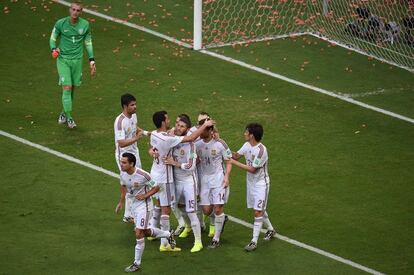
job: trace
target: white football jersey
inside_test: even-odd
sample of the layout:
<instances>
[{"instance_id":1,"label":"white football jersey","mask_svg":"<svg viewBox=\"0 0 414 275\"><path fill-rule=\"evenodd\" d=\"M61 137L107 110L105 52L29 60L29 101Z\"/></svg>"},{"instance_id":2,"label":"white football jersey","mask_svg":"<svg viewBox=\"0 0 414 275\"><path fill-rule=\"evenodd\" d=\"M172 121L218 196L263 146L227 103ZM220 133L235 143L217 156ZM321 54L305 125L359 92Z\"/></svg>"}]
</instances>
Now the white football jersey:
<instances>
[{"instance_id":1,"label":"white football jersey","mask_svg":"<svg viewBox=\"0 0 414 275\"><path fill-rule=\"evenodd\" d=\"M252 146L249 142L246 142L237 153L244 156L246 161L246 164L255 168L257 168L256 173L247 172L247 184L253 184L265 185L270 183L268 172L268 156L267 149L262 143L258 143L256 146Z\"/></svg>"},{"instance_id":2,"label":"white football jersey","mask_svg":"<svg viewBox=\"0 0 414 275\"><path fill-rule=\"evenodd\" d=\"M150 143L154 151L155 151L159 154L159 158L154 158L151 170L151 177L158 183L173 183L173 177L172 166L163 164L163 158L170 156L172 152L172 148L181 143L184 137L182 136L177 136L170 134L166 132L161 132L153 131L151 134Z\"/></svg>"},{"instance_id":3,"label":"white football jersey","mask_svg":"<svg viewBox=\"0 0 414 275\"><path fill-rule=\"evenodd\" d=\"M232 156L231 151L227 145L223 140L219 139L213 139L206 143L201 139L196 142L196 152L199 159L199 176L202 185L204 184L208 184L209 188L213 188L221 186L222 184L225 172L225 165L224 161L229 160Z\"/></svg>"},{"instance_id":4,"label":"white football jersey","mask_svg":"<svg viewBox=\"0 0 414 275\"><path fill-rule=\"evenodd\" d=\"M150 174L143 170L139 168L135 168L135 172L131 175L126 172L122 171L120 175L121 179L121 185L126 186L127 188L127 196L134 199L132 203L137 205L134 207L140 207L144 208L148 211L152 210L153 204L152 206L152 201L150 197L145 200L138 200L134 197L140 194L144 194L150 191L154 187L159 185L151 179Z\"/></svg>"},{"instance_id":5,"label":"white football jersey","mask_svg":"<svg viewBox=\"0 0 414 275\"><path fill-rule=\"evenodd\" d=\"M128 152L133 154L137 156L138 147L136 142L128 146L122 148L119 146L117 141L132 138L136 136L137 124L137 118L136 114L132 114L131 118L129 118L122 113L116 118L114 125L115 141L116 150L116 154L119 158L123 153Z\"/></svg>"},{"instance_id":6,"label":"white football jersey","mask_svg":"<svg viewBox=\"0 0 414 275\"><path fill-rule=\"evenodd\" d=\"M174 147L173 150L172 155L175 161L181 164L180 168L174 167L174 179L177 181L186 181L193 182L196 178L195 171L196 165L197 155L195 151L195 144L191 142L184 142L186 143L181 143Z\"/></svg>"}]
</instances>

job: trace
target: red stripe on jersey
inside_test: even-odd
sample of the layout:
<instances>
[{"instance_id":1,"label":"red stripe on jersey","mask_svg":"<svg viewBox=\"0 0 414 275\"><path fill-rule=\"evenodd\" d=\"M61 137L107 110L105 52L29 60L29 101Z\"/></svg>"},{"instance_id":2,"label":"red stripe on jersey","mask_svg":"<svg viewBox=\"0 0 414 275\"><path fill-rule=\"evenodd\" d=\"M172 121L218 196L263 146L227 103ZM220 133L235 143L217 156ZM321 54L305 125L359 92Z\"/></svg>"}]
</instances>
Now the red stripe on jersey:
<instances>
[{"instance_id":1,"label":"red stripe on jersey","mask_svg":"<svg viewBox=\"0 0 414 275\"><path fill-rule=\"evenodd\" d=\"M261 144L258 146L259 150L258 158L261 158L263 156L264 150L264 146Z\"/></svg>"},{"instance_id":2,"label":"red stripe on jersey","mask_svg":"<svg viewBox=\"0 0 414 275\"><path fill-rule=\"evenodd\" d=\"M121 115L118 120L117 127L118 130L122 130L122 122L125 117L124 115Z\"/></svg>"},{"instance_id":3,"label":"red stripe on jersey","mask_svg":"<svg viewBox=\"0 0 414 275\"><path fill-rule=\"evenodd\" d=\"M146 180L149 181L151 180L151 178L150 174L149 174L146 172L138 168L136 170L136 174L143 175L141 176L145 177Z\"/></svg>"},{"instance_id":4,"label":"red stripe on jersey","mask_svg":"<svg viewBox=\"0 0 414 275\"><path fill-rule=\"evenodd\" d=\"M159 133L153 133L152 132L151 137L154 137L159 139L163 141L164 141L166 140L157 135Z\"/></svg>"},{"instance_id":5,"label":"red stripe on jersey","mask_svg":"<svg viewBox=\"0 0 414 275\"><path fill-rule=\"evenodd\" d=\"M221 139L217 139L217 141L221 143L226 150L229 148L225 141Z\"/></svg>"}]
</instances>

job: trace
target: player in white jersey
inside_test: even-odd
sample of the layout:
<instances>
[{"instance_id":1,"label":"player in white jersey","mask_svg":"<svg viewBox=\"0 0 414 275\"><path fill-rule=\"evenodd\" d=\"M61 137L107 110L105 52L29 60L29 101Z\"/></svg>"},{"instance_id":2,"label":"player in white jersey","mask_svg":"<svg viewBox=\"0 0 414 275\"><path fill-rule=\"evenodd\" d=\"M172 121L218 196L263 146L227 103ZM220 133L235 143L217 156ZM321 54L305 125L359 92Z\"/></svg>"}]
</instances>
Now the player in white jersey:
<instances>
[{"instance_id":1,"label":"player in white jersey","mask_svg":"<svg viewBox=\"0 0 414 275\"><path fill-rule=\"evenodd\" d=\"M268 172L268 155L266 147L260 142L263 135L263 126L257 123L251 123L246 126L244 137L246 142L238 152L233 154L232 164L242 169L247 171L247 207L254 209L254 218L253 237L250 243L245 248L246 251L252 251L256 249L258 239L263 223L264 223L267 228L267 232L265 234L264 240L270 240L277 234L269 219L266 209L268 198L270 183ZM243 164L237 161L241 156L245 156L246 164Z\"/></svg>"},{"instance_id":2,"label":"player in white jersey","mask_svg":"<svg viewBox=\"0 0 414 275\"><path fill-rule=\"evenodd\" d=\"M167 112L163 111L160 111L153 114L153 121L157 129L151 133L151 141L152 151L157 153L158 157L154 158L151 170L151 175L154 180L160 184L160 190L157 203L161 207L160 225L162 230L170 230L170 222L169 218L171 211L171 207L175 200L175 190L173 180L172 166L168 165L163 162L163 159L169 157L172 152L172 148L179 144L179 143L193 141L203 132L206 127L214 126L214 122L210 120L205 122L199 129L189 136L177 136L166 133L170 127L170 121ZM168 245L166 239L161 239L160 251L180 251L180 248L171 249ZM155 210L154 213L154 226L156 226L159 219L158 214Z\"/></svg>"},{"instance_id":3,"label":"player in white jersey","mask_svg":"<svg viewBox=\"0 0 414 275\"><path fill-rule=\"evenodd\" d=\"M120 172L121 172L120 159L123 153L127 152L135 155L137 161L136 162L137 167L141 168L141 163L137 144L137 140L141 138L144 133L146 134L149 132L144 131L137 127L136 104L136 100L134 96L130 94L125 94L121 96L121 105L123 110L121 114L117 116L114 123L115 145L115 158ZM125 207L123 219L124 222L133 222L131 210L131 200L128 195L125 201Z\"/></svg>"},{"instance_id":4,"label":"player in white jersey","mask_svg":"<svg viewBox=\"0 0 414 275\"><path fill-rule=\"evenodd\" d=\"M197 120L197 124L192 127L188 130L188 135L196 131L199 127L198 123L203 120L208 119L206 118L210 118L209 114L207 112L201 111L198 115Z\"/></svg>"},{"instance_id":5,"label":"player in white jersey","mask_svg":"<svg viewBox=\"0 0 414 275\"><path fill-rule=\"evenodd\" d=\"M222 139L213 139L214 127L209 127L200 135L201 139L196 142L196 151L199 161L199 177L201 181L200 200L200 205L202 206L204 214L208 216L212 215L214 210L215 233L208 247L211 248L217 248L220 244L220 237L226 218L224 211L224 204L227 203L229 192L229 176L232 168L231 161L232 154L226 143Z\"/></svg>"},{"instance_id":6,"label":"player in white jersey","mask_svg":"<svg viewBox=\"0 0 414 275\"><path fill-rule=\"evenodd\" d=\"M135 221L135 231L136 241L134 262L124 270L127 272L134 272L140 270L142 255L145 247L144 236L151 236L157 238L167 238L170 246L175 248L175 241L173 237L173 232L163 231L157 228L151 228L151 214L153 204L151 198L152 195L159 191L160 188L156 182L152 180L150 174L143 170L136 167L136 158L134 154L130 153L123 153L120 160L121 170L120 179L121 177L121 197L116 207L117 214L122 208L127 192L132 198L132 210Z\"/></svg>"},{"instance_id":7,"label":"player in white jersey","mask_svg":"<svg viewBox=\"0 0 414 275\"><path fill-rule=\"evenodd\" d=\"M173 148L172 155L164 160L165 163L174 167L174 180L176 196L176 203L178 207L176 207L180 213L187 212L182 217L188 217L191 228L194 233L195 241L191 252L199 252L203 247L201 239L201 233L200 222L197 216L197 205L198 185L195 171L197 158L195 150L195 146L193 142L187 142L185 143L181 143ZM174 134L178 136L185 136L188 130L191 126L191 122L188 116L184 114L179 116L175 126Z\"/></svg>"}]
</instances>

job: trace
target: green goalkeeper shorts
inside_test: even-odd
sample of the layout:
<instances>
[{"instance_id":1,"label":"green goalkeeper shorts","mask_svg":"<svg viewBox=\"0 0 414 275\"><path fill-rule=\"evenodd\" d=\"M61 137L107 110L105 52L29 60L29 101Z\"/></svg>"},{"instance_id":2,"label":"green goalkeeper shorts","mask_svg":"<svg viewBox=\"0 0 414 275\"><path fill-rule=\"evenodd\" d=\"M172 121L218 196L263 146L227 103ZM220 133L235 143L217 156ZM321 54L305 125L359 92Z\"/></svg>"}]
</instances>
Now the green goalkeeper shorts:
<instances>
[{"instance_id":1,"label":"green goalkeeper shorts","mask_svg":"<svg viewBox=\"0 0 414 275\"><path fill-rule=\"evenodd\" d=\"M57 59L57 68L59 76L59 85L68 86L79 86L81 85L82 73L82 59L66 59L59 57Z\"/></svg>"}]
</instances>

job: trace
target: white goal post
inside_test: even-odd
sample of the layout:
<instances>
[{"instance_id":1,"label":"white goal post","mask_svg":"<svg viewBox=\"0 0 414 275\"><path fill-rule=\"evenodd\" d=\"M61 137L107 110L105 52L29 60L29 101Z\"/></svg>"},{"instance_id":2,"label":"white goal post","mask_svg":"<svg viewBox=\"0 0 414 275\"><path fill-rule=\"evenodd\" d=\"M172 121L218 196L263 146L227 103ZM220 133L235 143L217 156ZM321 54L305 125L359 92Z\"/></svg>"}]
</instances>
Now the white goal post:
<instances>
[{"instance_id":1,"label":"white goal post","mask_svg":"<svg viewBox=\"0 0 414 275\"><path fill-rule=\"evenodd\" d=\"M289 37L301 35L311 35L360 53L414 72L414 0L194 0L194 27L193 48L196 50Z\"/></svg>"}]
</instances>

